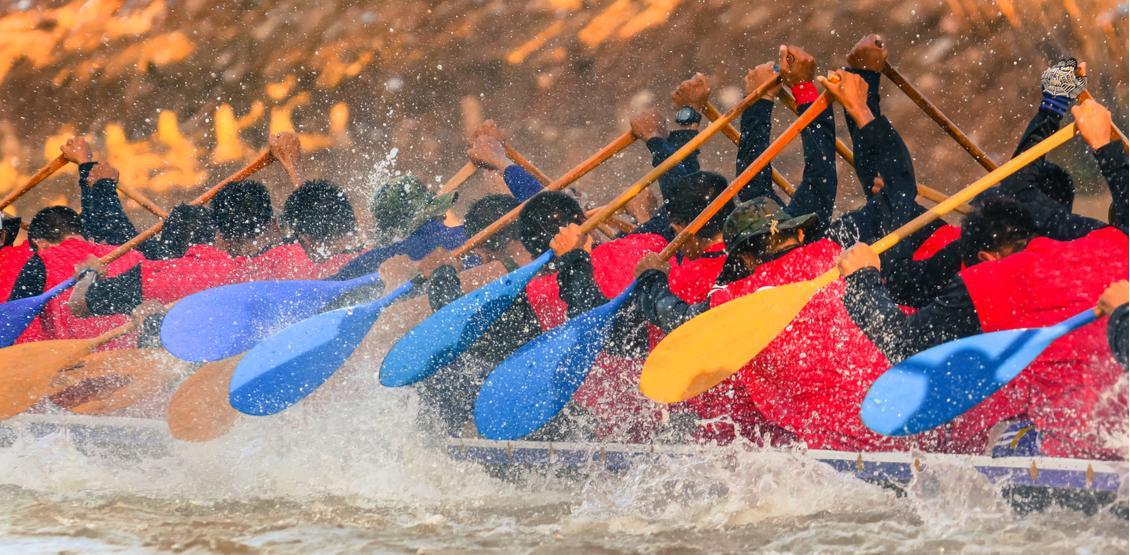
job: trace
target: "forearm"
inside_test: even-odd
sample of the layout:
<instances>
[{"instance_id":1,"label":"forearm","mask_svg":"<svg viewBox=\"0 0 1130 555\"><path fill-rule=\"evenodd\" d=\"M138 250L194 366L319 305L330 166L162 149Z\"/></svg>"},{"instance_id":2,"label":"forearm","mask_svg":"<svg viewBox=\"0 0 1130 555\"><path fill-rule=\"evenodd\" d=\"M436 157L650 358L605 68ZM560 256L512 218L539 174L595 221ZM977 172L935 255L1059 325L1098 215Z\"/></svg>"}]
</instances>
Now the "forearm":
<instances>
[{"instance_id":1,"label":"forearm","mask_svg":"<svg viewBox=\"0 0 1130 555\"><path fill-rule=\"evenodd\" d=\"M740 174L769 147L772 124L772 112L774 105L773 101L761 99L741 114L740 133L736 163L736 174ZM747 200L761 196L767 196L781 203L772 187L772 165L768 164L760 171L754 177L739 193L740 200Z\"/></svg>"},{"instance_id":2,"label":"forearm","mask_svg":"<svg viewBox=\"0 0 1130 555\"><path fill-rule=\"evenodd\" d=\"M900 305L918 308L926 305L940 293L961 268L961 258L958 243L955 241L925 260L915 260L910 256L903 256L893 260L883 260L883 274L887 289L892 299Z\"/></svg>"},{"instance_id":3,"label":"forearm","mask_svg":"<svg viewBox=\"0 0 1130 555\"><path fill-rule=\"evenodd\" d=\"M46 268L42 260L38 255L34 255L27 261L21 269L18 275L8 300L11 301L35 296L44 292L46 287Z\"/></svg>"},{"instance_id":4,"label":"forearm","mask_svg":"<svg viewBox=\"0 0 1130 555\"><path fill-rule=\"evenodd\" d=\"M578 249L564 254L558 260L558 271L557 278L560 298L568 305L567 315L571 318L588 311L608 301L599 288L593 276L593 267L589 253Z\"/></svg>"},{"instance_id":5,"label":"forearm","mask_svg":"<svg viewBox=\"0 0 1130 555\"><path fill-rule=\"evenodd\" d=\"M819 217L821 230L826 229L832 218L837 192L837 175L835 163L835 129L833 108L829 106L806 127L800 132L804 154L804 171L801 183L785 210L795 216L814 212ZM811 105L800 107L801 113L805 112Z\"/></svg>"},{"instance_id":6,"label":"forearm","mask_svg":"<svg viewBox=\"0 0 1130 555\"><path fill-rule=\"evenodd\" d=\"M882 77L881 73L864 69L852 68L848 68L845 70L859 75L868 84L867 99L867 104L874 117L878 118L882 115L881 111L880 96L880 86L882 81ZM858 135L859 129L855 122L845 111L845 118L849 133L852 141L854 153L858 164L859 154L857 150L860 140Z\"/></svg>"},{"instance_id":7,"label":"forearm","mask_svg":"<svg viewBox=\"0 0 1130 555\"><path fill-rule=\"evenodd\" d=\"M1060 129L1063 116L1045 107L1041 107L1029 122L1018 143L1017 147L1011 157L1015 157L1026 150L1050 136Z\"/></svg>"},{"instance_id":8,"label":"forearm","mask_svg":"<svg viewBox=\"0 0 1130 555\"><path fill-rule=\"evenodd\" d=\"M1112 198L1110 213L1110 223L1125 232L1127 228L1128 210L1130 179L1128 175L1128 158L1118 142L1112 141L1106 145L1093 152L1099 164L1100 170L1108 185Z\"/></svg>"},{"instance_id":9,"label":"forearm","mask_svg":"<svg viewBox=\"0 0 1130 555\"><path fill-rule=\"evenodd\" d=\"M648 321L668 333L708 308L708 303L688 304L670 291L666 273L655 270L650 270L638 276L635 303L640 314Z\"/></svg>"},{"instance_id":10,"label":"forearm","mask_svg":"<svg viewBox=\"0 0 1130 555\"><path fill-rule=\"evenodd\" d=\"M506 167L503 173L503 177L506 184L511 193L519 202L523 202L534 196L543 189L543 185L532 175L523 168L515 164L511 164L510 166Z\"/></svg>"},{"instance_id":11,"label":"forearm","mask_svg":"<svg viewBox=\"0 0 1130 555\"><path fill-rule=\"evenodd\" d=\"M142 282L140 266L135 266L117 276L108 278L100 278L92 284L86 292L86 306L90 314L96 316L105 316L119 314L130 314L142 301Z\"/></svg>"},{"instance_id":12,"label":"forearm","mask_svg":"<svg viewBox=\"0 0 1130 555\"><path fill-rule=\"evenodd\" d=\"M666 139L659 137L648 139L645 143L652 155L652 167L659 165L676 152L687 141L683 136L688 132L682 131L675 131ZM699 171L698 155L700 151L696 150L659 177L659 183L661 192L666 199L669 195L678 179L686 175Z\"/></svg>"},{"instance_id":13,"label":"forearm","mask_svg":"<svg viewBox=\"0 0 1130 555\"><path fill-rule=\"evenodd\" d=\"M101 179L90 185L89 174L95 164L94 162L79 165L79 183L81 191L81 216L83 235L89 240L100 243L115 245L124 244L138 233L126 215L117 191L115 181L108 179Z\"/></svg>"}]
</instances>

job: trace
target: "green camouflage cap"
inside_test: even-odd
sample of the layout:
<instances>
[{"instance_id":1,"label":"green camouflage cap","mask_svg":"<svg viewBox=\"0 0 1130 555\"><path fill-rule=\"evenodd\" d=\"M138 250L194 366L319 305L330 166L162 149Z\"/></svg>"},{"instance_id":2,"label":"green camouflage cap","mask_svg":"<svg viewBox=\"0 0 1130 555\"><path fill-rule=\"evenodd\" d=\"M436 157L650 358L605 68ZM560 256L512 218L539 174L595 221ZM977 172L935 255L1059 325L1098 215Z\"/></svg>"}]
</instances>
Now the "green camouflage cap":
<instances>
[{"instance_id":1,"label":"green camouflage cap","mask_svg":"<svg viewBox=\"0 0 1130 555\"><path fill-rule=\"evenodd\" d=\"M813 213L792 217L775 202L767 197L762 196L738 204L727 218L723 227L723 239L728 251L734 251L742 247L755 238L799 228L806 228L817 222L817 216Z\"/></svg>"},{"instance_id":2,"label":"green camouflage cap","mask_svg":"<svg viewBox=\"0 0 1130 555\"><path fill-rule=\"evenodd\" d=\"M395 178L387 182L376 191L370 203L370 209L374 219L377 243L383 245L404 239L424 223L441 217L454 203L457 197L455 191L438 197L428 189L421 180L409 173Z\"/></svg>"}]
</instances>

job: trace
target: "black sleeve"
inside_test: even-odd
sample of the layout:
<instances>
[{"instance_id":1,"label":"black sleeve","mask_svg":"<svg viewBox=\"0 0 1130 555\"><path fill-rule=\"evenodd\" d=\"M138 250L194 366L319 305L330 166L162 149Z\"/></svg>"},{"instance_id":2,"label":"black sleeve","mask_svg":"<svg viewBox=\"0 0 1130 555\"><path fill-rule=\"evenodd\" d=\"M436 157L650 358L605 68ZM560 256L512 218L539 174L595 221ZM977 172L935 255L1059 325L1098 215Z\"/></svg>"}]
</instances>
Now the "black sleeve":
<instances>
[{"instance_id":1,"label":"black sleeve","mask_svg":"<svg viewBox=\"0 0 1130 555\"><path fill-rule=\"evenodd\" d=\"M433 311L437 311L463 295L461 282L457 273L451 265L443 265L436 269L426 283L426 287L429 303Z\"/></svg>"},{"instance_id":2,"label":"black sleeve","mask_svg":"<svg viewBox=\"0 0 1130 555\"><path fill-rule=\"evenodd\" d=\"M1127 231L1128 211L1130 180L1128 176L1128 159L1119 142L1113 140L1108 144L1095 151L1094 155L1098 161L1101 172L1108 184L1112 198L1112 203L1110 209L1110 224L1125 232Z\"/></svg>"},{"instance_id":3,"label":"black sleeve","mask_svg":"<svg viewBox=\"0 0 1130 555\"><path fill-rule=\"evenodd\" d=\"M818 235L823 233L831 221L837 193L837 177L835 161L835 128L833 107L829 106L807 126L800 132L804 154L804 167L802 181L784 211L796 216L815 212L819 219ZM802 115L810 108L811 103L799 107L799 111Z\"/></svg>"},{"instance_id":4,"label":"black sleeve","mask_svg":"<svg viewBox=\"0 0 1130 555\"><path fill-rule=\"evenodd\" d=\"M1060 129L1061 125L1062 117L1054 112L1041 108L1030 121L1022 135L1017 147L1011 157L1015 157L1050 136Z\"/></svg>"},{"instance_id":5,"label":"black sleeve","mask_svg":"<svg viewBox=\"0 0 1130 555\"><path fill-rule=\"evenodd\" d=\"M868 164L868 160L862 159L860 130L852 118L845 111L844 114L847 126L852 142L852 147L855 160L855 169L866 199L871 196L870 187L878 173L878 169ZM876 119L882 117L880 98L880 86L882 81L880 73L863 69L847 68L847 71L860 75L868 85L867 102L869 108Z\"/></svg>"},{"instance_id":6,"label":"black sleeve","mask_svg":"<svg viewBox=\"0 0 1130 555\"><path fill-rule=\"evenodd\" d=\"M33 255L24 265L18 275L8 300L11 301L35 296L44 292L46 287L46 268L41 258L37 255Z\"/></svg>"},{"instance_id":7,"label":"black sleeve","mask_svg":"<svg viewBox=\"0 0 1130 555\"><path fill-rule=\"evenodd\" d=\"M561 256L557 261L558 273L557 278L560 298L568 305L567 316L572 318L609 301L600 290L593 276L593 269L590 254L584 250L576 249Z\"/></svg>"},{"instance_id":8,"label":"black sleeve","mask_svg":"<svg viewBox=\"0 0 1130 555\"><path fill-rule=\"evenodd\" d=\"M652 154L652 165L657 166L673 154L690 140L697 133L690 130L677 130L670 133L667 139L656 137L646 141L646 146ZM662 196L668 198L678 179L686 175L699 171L700 168L698 158L700 151L696 150L659 177L659 184Z\"/></svg>"},{"instance_id":9,"label":"black sleeve","mask_svg":"<svg viewBox=\"0 0 1130 555\"><path fill-rule=\"evenodd\" d=\"M882 262L882 273L892 300L901 305L917 308L924 306L940 294L961 268L961 258L958 242L954 241L925 260L915 260L907 253Z\"/></svg>"},{"instance_id":10,"label":"black sleeve","mask_svg":"<svg viewBox=\"0 0 1130 555\"><path fill-rule=\"evenodd\" d=\"M657 270L649 270L638 276L634 299L636 308L645 319L668 333L709 308L708 303L688 304L670 291L667 274Z\"/></svg>"},{"instance_id":11,"label":"black sleeve","mask_svg":"<svg viewBox=\"0 0 1130 555\"><path fill-rule=\"evenodd\" d=\"M872 268L854 273L846 278L847 288L843 298L844 305L852 319L893 365L906 358L934 346L957 339L982 333L975 308L963 282L959 279L952 280L943 293L929 304L911 315L905 314L890 298L882 285L879 272Z\"/></svg>"},{"instance_id":12,"label":"black sleeve","mask_svg":"<svg viewBox=\"0 0 1130 555\"><path fill-rule=\"evenodd\" d=\"M773 101L762 99L755 103L741 114L740 133L736 163L736 174L740 174L769 147L771 134ZM784 207L784 202L777 195L772 186L771 169L773 164L769 164L754 177L738 194L741 201L746 201L761 196L769 197Z\"/></svg>"},{"instance_id":13,"label":"black sleeve","mask_svg":"<svg viewBox=\"0 0 1130 555\"><path fill-rule=\"evenodd\" d=\"M89 174L95 163L91 162L79 165L79 183L81 191L81 218L83 234L86 239L94 242L112 245L120 245L128 241L136 235L137 231L127 217L116 189L117 185L115 181L108 179L102 179L93 184L89 184Z\"/></svg>"},{"instance_id":14,"label":"black sleeve","mask_svg":"<svg viewBox=\"0 0 1130 555\"><path fill-rule=\"evenodd\" d=\"M1024 205L1031 214L1036 224L1039 235L1061 241L1068 241L1080 238L1096 230L1108 226L1105 222L1073 213L1070 208L1048 196L1040 187L1039 170L1035 165L1029 165L1004 180L1001 184L977 197L975 203L983 202L988 199L998 196L1009 196Z\"/></svg>"},{"instance_id":15,"label":"black sleeve","mask_svg":"<svg viewBox=\"0 0 1130 555\"><path fill-rule=\"evenodd\" d=\"M1128 304L1123 304L1114 311L1109 320L1108 325L1108 339L1113 356L1126 369L1128 362L1128 344L1130 344L1130 329L1128 329Z\"/></svg>"},{"instance_id":16,"label":"black sleeve","mask_svg":"<svg viewBox=\"0 0 1130 555\"><path fill-rule=\"evenodd\" d=\"M91 285L87 292L86 300L88 308L93 315L102 316L131 313L142 301L142 294L141 271L140 265L137 265L114 277L100 278Z\"/></svg>"}]
</instances>

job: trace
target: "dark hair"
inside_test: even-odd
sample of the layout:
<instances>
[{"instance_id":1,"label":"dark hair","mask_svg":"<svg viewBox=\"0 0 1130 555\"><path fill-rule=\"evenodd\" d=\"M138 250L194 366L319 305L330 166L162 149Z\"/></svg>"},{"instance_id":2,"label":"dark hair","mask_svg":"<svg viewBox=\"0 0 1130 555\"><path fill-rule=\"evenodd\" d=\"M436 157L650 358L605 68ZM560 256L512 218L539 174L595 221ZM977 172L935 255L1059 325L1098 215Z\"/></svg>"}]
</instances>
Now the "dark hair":
<instances>
[{"instance_id":1,"label":"dark hair","mask_svg":"<svg viewBox=\"0 0 1130 555\"><path fill-rule=\"evenodd\" d=\"M537 256L549 249L549 243L562 227L570 224L583 222L585 218L584 212L576 199L572 196L563 192L546 191L533 196L525 205L519 215L519 237L523 245L532 255Z\"/></svg>"},{"instance_id":2,"label":"dark hair","mask_svg":"<svg viewBox=\"0 0 1130 555\"><path fill-rule=\"evenodd\" d=\"M972 266L979 262L978 253L982 251L996 251L1008 247L1022 246L1036 234L1037 227L1033 217L1026 207L1011 197L992 197L983 202L975 211L965 216L961 224L961 235L959 241L959 248L965 266Z\"/></svg>"},{"instance_id":3,"label":"dark hair","mask_svg":"<svg viewBox=\"0 0 1130 555\"><path fill-rule=\"evenodd\" d=\"M483 197L474 202L468 210L464 219L464 230L469 235L475 235L518 206L519 202L512 196L507 194L495 194ZM507 226L484 241L482 246L490 250L497 250L511 240L518 239L517 226L512 224Z\"/></svg>"},{"instance_id":4,"label":"dark hair","mask_svg":"<svg viewBox=\"0 0 1130 555\"><path fill-rule=\"evenodd\" d=\"M313 180L306 182L291 194L285 202L283 217L287 224L296 235L302 235L319 242L350 234L356 231L356 219L352 205L343 191L331 182L323 180Z\"/></svg>"},{"instance_id":5,"label":"dark hair","mask_svg":"<svg viewBox=\"0 0 1130 555\"><path fill-rule=\"evenodd\" d=\"M215 241L216 231L212 211L206 207L180 204L169 213L159 239L161 258L177 258L183 256L190 247L203 244L211 244Z\"/></svg>"},{"instance_id":6,"label":"dark hair","mask_svg":"<svg viewBox=\"0 0 1130 555\"><path fill-rule=\"evenodd\" d=\"M3 241L0 247L12 246L20 230L22 219L14 216L0 215L0 232L4 233Z\"/></svg>"},{"instance_id":7,"label":"dark hair","mask_svg":"<svg viewBox=\"0 0 1130 555\"><path fill-rule=\"evenodd\" d=\"M681 177L677 179L665 204L665 208L668 219L672 224L686 226L698 216L728 185L726 178L714 172L696 172ZM708 238L721 233L725 220L735 206L730 202L707 222L695 235Z\"/></svg>"},{"instance_id":8,"label":"dark hair","mask_svg":"<svg viewBox=\"0 0 1130 555\"><path fill-rule=\"evenodd\" d=\"M28 233L28 239L44 240L53 243L60 243L67 235L82 235L82 223L79 214L74 210L65 206L52 206L43 209L36 213L29 224Z\"/></svg>"},{"instance_id":9,"label":"dark hair","mask_svg":"<svg viewBox=\"0 0 1130 555\"><path fill-rule=\"evenodd\" d=\"M270 196L267 189L260 181L246 180L229 184L215 196L210 205L215 226L222 237L227 240L238 241L251 240L266 232L274 218Z\"/></svg>"}]
</instances>

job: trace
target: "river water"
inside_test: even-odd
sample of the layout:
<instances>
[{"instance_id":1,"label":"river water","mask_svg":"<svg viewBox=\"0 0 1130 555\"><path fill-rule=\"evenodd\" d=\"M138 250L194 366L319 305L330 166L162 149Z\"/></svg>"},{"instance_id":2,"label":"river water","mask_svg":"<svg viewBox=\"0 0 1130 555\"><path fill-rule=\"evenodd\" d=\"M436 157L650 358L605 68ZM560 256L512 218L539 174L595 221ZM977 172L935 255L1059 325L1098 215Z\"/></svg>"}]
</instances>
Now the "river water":
<instances>
[{"instance_id":1,"label":"river water","mask_svg":"<svg viewBox=\"0 0 1130 555\"><path fill-rule=\"evenodd\" d=\"M516 482L493 479L477 464L451 460L416 423L415 397L409 390L379 390L369 372L354 371L281 416L241 420L228 435L207 444L176 443L168 456L154 457L83 449L65 432L37 438L23 433L0 457L0 552L222 552L226 553L445 552L608 553L821 552L1126 553L1130 547L1127 521L1105 510L1091 516L1061 509L1021 516L1006 505L995 486L970 468L931 466L908 487L905 495L862 482L793 452L737 447L692 458L658 460L618 473L598 470L530 476Z\"/></svg>"}]
</instances>

